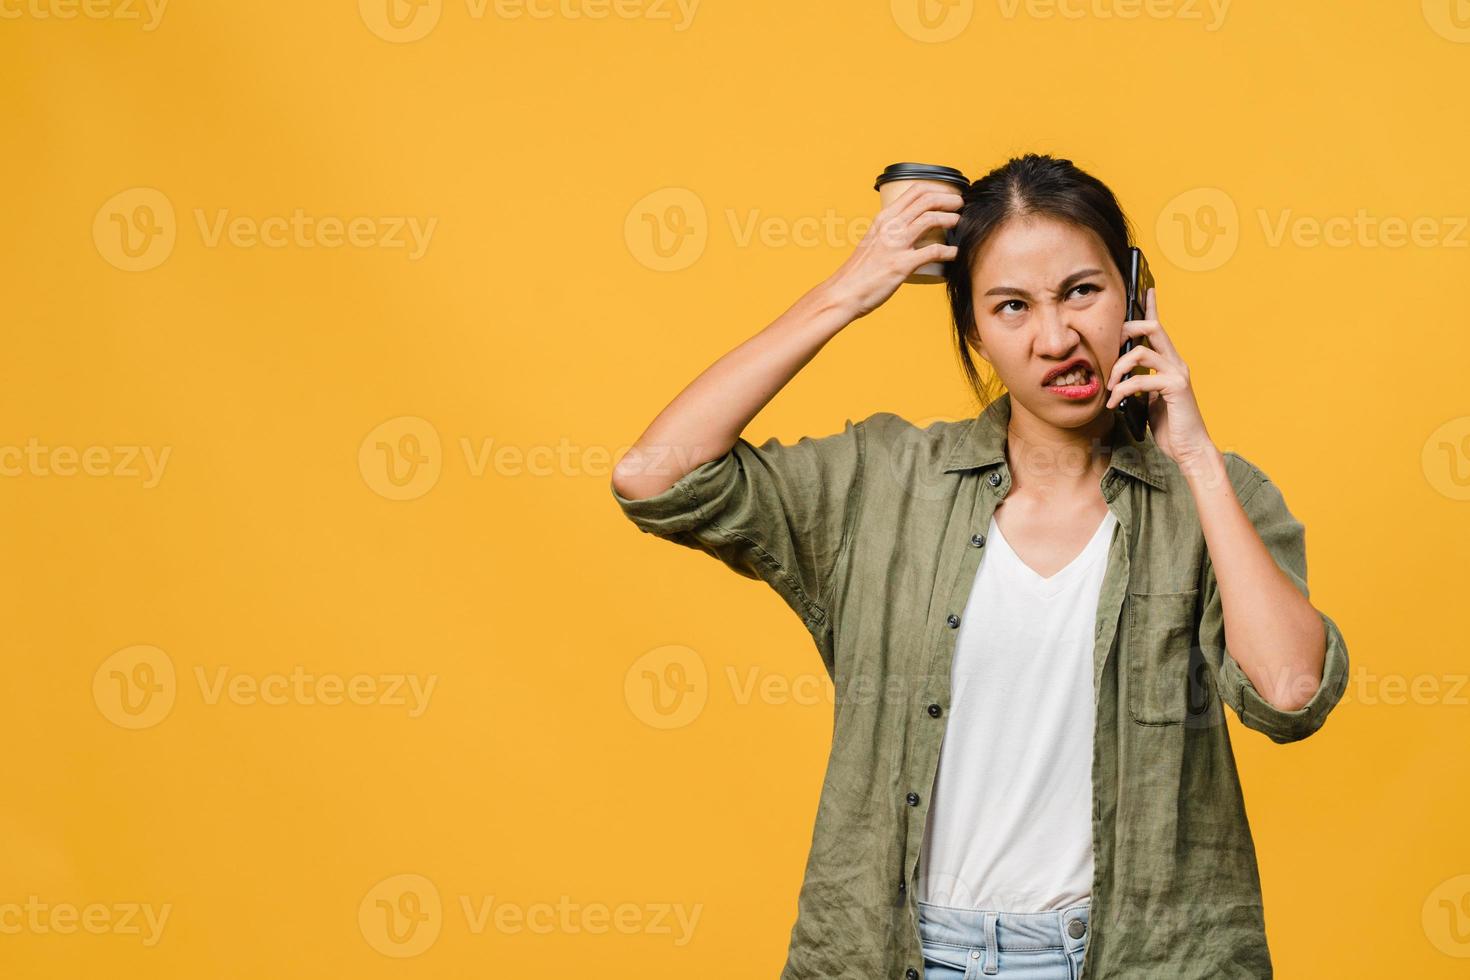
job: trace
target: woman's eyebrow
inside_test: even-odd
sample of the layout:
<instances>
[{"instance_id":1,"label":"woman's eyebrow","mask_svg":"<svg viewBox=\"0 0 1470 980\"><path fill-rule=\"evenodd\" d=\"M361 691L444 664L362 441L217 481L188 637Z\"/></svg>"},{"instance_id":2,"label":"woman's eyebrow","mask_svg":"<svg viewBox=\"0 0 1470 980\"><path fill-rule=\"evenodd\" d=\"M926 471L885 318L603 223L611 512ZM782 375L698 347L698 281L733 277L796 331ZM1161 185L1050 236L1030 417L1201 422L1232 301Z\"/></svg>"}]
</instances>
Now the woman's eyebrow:
<instances>
[{"instance_id":1,"label":"woman's eyebrow","mask_svg":"<svg viewBox=\"0 0 1470 980\"><path fill-rule=\"evenodd\" d=\"M1072 273L1062 281L1057 290L1058 295L1064 294L1080 281L1089 277L1101 274L1102 270L1091 268ZM986 291L985 296L996 295L1014 295L1029 300L1033 298L1029 292L1018 287L1004 286L997 286Z\"/></svg>"}]
</instances>

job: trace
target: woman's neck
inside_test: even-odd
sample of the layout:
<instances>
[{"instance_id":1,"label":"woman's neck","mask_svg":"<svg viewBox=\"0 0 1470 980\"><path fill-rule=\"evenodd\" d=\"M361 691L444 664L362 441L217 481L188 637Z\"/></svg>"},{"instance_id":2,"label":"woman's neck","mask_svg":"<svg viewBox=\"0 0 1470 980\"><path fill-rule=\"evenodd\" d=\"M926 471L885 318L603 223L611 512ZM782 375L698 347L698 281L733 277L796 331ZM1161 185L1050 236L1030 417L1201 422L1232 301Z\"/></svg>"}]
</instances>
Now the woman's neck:
<instances>
[{"instance_id":1,"label":"woman's neck","mask_svg":"<svg viewBox=\"0 0 1470 980\"><path fill-rule=\"evenodd\" d=\"M1007 427L1006 453L1013 480L1013 490L1034 490L1048 496L1058 497L1079 496L1097 491L1111 460L1112 412L1104 411L1086 425L1073 429L1062 428L1046 422L1016 405L1013 400L1011 417Z\"/></svg>"}]
</instances>

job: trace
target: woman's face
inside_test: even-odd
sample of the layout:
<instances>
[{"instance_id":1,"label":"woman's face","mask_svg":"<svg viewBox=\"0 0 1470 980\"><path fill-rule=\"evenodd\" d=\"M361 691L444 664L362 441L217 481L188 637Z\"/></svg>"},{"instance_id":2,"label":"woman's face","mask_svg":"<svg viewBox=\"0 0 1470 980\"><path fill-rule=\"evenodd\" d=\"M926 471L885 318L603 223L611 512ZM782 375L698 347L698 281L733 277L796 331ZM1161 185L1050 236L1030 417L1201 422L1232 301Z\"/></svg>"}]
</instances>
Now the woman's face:
<instances>
[{"instance_id":1,"label":"woman's face","mask_svg":"<svg viewBox=\"0 0 1470 980\"><path fill-rule=\"evenodd\" d=\"M1024 410L1056 427L1074 429L1092 422L1105 408L1107 394L1102 384L1120 355L1126 301L1124 281L1099 238L1091 231L1047 216L1013 217L996 230L979 250L972 268L972 285L978 338L972 337L972 346L991 365L1012 396L1013 411ZM1059 369L1078 361L1084 362L1086 375L1079 385L1047 387L1044 382Z\"/></svg>"}]
</instances>

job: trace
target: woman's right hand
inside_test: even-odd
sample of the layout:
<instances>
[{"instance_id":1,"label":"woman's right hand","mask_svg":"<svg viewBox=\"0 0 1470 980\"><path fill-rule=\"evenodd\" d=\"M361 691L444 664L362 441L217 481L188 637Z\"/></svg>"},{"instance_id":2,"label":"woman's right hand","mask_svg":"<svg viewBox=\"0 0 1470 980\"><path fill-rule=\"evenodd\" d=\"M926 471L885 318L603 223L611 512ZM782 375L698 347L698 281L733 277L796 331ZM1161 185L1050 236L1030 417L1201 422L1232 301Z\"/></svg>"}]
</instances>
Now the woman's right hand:
<instances>
[{"instance_id":1,"label":"woman's right hand","mask_svg":"<svg viewBox=\"0 0 1470 980\"><path fill-rule=\"evenodd\" d=\"M949 261L958 254L955 246L937 242L915 250L914 243L929 229L937 227L953 228L958 222L963 199L959 193L936 190L923 184L915 184L877 214L868 230L853 252L822 287L857 320L882 305L919 266L936 261Z\"/></svg>"}]
</instances>

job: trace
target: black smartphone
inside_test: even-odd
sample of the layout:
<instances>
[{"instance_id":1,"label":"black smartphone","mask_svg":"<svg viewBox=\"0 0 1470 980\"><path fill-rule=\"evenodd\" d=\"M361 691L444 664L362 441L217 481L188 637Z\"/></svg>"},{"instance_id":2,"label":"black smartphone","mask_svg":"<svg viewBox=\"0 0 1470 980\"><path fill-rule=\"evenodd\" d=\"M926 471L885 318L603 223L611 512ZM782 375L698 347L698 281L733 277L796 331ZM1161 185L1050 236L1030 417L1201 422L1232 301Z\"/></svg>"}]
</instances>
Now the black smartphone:
<instances>
[{"instance_id":1,"label":"black smartphone","mask_svg":"<svg viewBox=\"0 0 1470 980\"><path fill-rule=\"evenodd\" d=\"M1136 247L1129 247L1129 271L1125 320L1140 320L1146 317L1147 290L1155 285L1146 260L1141 250ZM1123 398L1117 406L1135 440L1144 439L1148 417L1147 392L1131 394ZM1142 338L1129 337L1125 339L1120 352L1120 357L1141 344L1148 346ZM1147 373L1148 369L1140 367L1132 370L1126 377Z\"/></svg>"}]
</instances>

